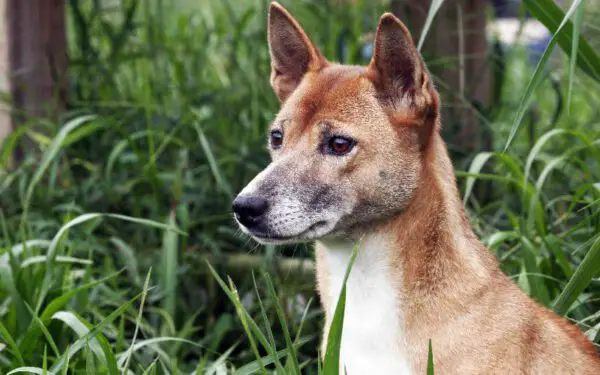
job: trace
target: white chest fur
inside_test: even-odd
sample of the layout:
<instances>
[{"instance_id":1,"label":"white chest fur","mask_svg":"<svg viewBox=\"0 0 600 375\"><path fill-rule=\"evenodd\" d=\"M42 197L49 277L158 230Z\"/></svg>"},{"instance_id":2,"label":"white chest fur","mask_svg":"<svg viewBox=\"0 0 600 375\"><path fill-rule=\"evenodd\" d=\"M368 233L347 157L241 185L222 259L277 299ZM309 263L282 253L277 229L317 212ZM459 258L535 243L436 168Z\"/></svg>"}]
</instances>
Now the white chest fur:
<instances>
[{"instance_id":1,"label":"white chest fur","mask_svg":"<svg viewBox=\"0 0 600 375\"><path fill-rule=\"evenodd\" d=\"M384 375L399 375L410 374L410 367L405 349L401 308L397 289L393 284L399 282L397 277L392 279L390 272L390 265L386 243L379 238L366 238L362 244L347 283L345 316L342 336L340 365L342 375L345 368L347 375L359 375L373 373ZM332 307L328 313L327 319L332 319L333 311L336 305L352 250L353 244L328 241L324 241L320 249L324 251L325 271L328 275L328 295L324 296Z\"/></svg>"}]
</instances>

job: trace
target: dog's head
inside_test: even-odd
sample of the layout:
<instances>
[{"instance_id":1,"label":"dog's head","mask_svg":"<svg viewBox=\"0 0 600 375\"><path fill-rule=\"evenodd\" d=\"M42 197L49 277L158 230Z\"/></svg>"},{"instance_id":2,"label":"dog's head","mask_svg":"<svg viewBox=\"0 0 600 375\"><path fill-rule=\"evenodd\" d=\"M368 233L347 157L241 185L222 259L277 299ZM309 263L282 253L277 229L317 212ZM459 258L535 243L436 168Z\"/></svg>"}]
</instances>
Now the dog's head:
<instances>
[{"instance_id":1,"label":"dog's head","mask_svg":"<svg viewBox=\"0 0 600 375\"><path fill-rule=\"evenodd\" d=\"M305 241L330 236L350 234L383 219L391 217L405 209L412 199L422 171L422 156L433 133L437 132L439 100L428 73L407 29L396 17L389 13L382 16L376 33L373 58L367 67L339 65L328 62L291 15L277 3L271 3L269 15L268 34L272 65L271 84L282 105L269 130L268 141L273 162L246 186L233 203L235 216L243 231L263 243L284 243Z\"/></svg>"}]
</instances>

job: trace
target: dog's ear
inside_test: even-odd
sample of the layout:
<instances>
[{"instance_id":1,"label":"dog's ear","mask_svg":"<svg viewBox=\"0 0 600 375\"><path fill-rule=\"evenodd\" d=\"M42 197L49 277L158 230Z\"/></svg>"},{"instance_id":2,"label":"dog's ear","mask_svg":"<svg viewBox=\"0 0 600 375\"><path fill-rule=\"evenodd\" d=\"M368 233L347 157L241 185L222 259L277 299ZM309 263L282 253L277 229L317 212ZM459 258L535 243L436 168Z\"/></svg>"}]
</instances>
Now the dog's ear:
<instances>
[{"instance_id":1,"label":"dog's ear","mask_svg":"<svg viewBox=\"0 0 600 375\"><path fill-rule=\"evenodd\" d=\"M318 71L326 64L326 60L308 37L297 21L278 3L272 2L269 9L268 32L268 38L271 61L271 84L280 101L284 102L299 84L305 74L309 71Z\"/></svg>"},{"instance_id":2,"label":"dog's ear","mask_svg":"<svg viewBox=\"0 0 600 375\"><path fill-rule=\"evenodd\" d=\"M394 85L393 89L405 91L416 88L420 85L422 70L422 64L421 59L410 34L406 26L391 13L385 13L381 18L377 29L374 46L374 53L369 68L379 81L384 85ZM392 89L392 87L382 87L386 89ZM396 94L403 94L401 91Z\"/></svg>"},{"instance_id":3,"label":"dog's ear","mask_svg":"<svg viewBox=\"0 0 600 375\"><path fill-rule=\"evenodd\" d=\"M427 144L433 129L437 126L436 122L438 114L439 100L430 76L407 28L400 20L390 13L386 13L381 17L376 34L373 56L368 68L369 75L374 83L378 92L378 96L393 117L401 116L403 109L414 109L423 120L418 129L420 139L423 147Z\"/></svg>"}]
</instances>

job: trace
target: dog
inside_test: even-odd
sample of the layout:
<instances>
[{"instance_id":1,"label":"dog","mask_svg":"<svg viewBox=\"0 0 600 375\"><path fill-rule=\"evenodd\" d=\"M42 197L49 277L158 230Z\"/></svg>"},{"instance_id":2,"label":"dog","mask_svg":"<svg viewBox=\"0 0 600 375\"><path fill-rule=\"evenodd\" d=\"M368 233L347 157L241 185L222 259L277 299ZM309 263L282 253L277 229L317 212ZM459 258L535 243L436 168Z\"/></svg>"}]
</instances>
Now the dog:
<instances>
[{"instance_id":1,"label":"dog","mask_svg":"<svg viewBox=\"0 0 600 375\"><path fill-rule=\"evenodd\" d=\"M268 39L272 69L270 82L282 106L270 127L268 141L272 162L243 189L233 202L234 215L242 230L263 245L316 241L317 288L325 311L324 347L353 247L359 242L358 255L349 276L340 356L341 372L349 375L376 374L426 374L428 345L432 341L435 373L441 374L600 374L600 360L592 343L572 324L530 299L500 269L496 259L475 236L463 209L449 155L440 134L440 100L431 77L405 25L389 12L382 16L376 31L373 56L368 66L349 66L328 62L294 18L278 3L272 3L268 12Z\"/></svg>"}]
</instances>

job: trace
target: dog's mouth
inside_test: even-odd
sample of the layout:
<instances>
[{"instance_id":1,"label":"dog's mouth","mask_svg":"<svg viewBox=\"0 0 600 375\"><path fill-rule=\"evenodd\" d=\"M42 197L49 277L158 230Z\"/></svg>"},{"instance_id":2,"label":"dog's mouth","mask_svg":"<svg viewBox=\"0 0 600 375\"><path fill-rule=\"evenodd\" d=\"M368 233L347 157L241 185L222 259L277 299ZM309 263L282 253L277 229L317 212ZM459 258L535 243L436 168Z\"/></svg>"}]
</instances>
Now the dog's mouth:
<instances>
[{"instance_id":1,"label":"dog's mouth","mask_svg":"<svg viewBox=\"0 0 600 375\"><path fill-rule=\"evenodd\" d=\"M254 230L243 227L245 231L259 242L266 244L280 244L309 241L318 238L327 234L330 230L328 221L322 220L311 225L306 229L295 234L289 235L263 230Z\"/></svg>"}]
</instances>

